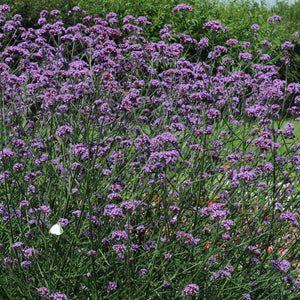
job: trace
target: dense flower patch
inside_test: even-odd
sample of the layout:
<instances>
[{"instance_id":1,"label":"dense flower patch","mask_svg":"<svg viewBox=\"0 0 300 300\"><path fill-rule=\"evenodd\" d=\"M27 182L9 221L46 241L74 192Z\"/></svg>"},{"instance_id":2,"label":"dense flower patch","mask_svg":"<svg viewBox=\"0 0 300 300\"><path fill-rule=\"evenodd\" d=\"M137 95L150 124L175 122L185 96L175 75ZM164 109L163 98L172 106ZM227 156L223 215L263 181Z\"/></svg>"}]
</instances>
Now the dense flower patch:
<instances>
[{"instance_id":1,"label":"dense flower patch","mask_svg":"<svg viewBox=\"0 0 300 300\"><path fill-rule=\"evenodd\" d=\"M70 14L82 14L82 20L70 27L65 27L58 10L40 12L39 29L23 28L20 14L7 20L8 5L0 5L0 68L1 126L0 175L1 189L0 208L1 294L11 299L26 298L89 299L173 299L188 296L204 299L286 299L299 296L299 197L300 139L296 129L300 120L300 84L278 79L278 70L268 53L270 42L256 44L254 39L260 27L255 23L249 30L253 30L253 41L239 41L229 36L226 45L214 45L215 34L231 34L218 20L203 24L208 36L198 41L185 34L175 33L167 23L162 29L160 42L147 42L142 33L152 24L144 17L127 16L121 21L115 13L108 14L105 20L88 16L76 6ZM285 65L287 77L293 43L285 40L280 54ZM206 52L207 61L187 61L184 53L192 47L199 56ZM174 13L189 13L193 7L181 4L172 9ZM268 19L272 26L281 19L278 15Z\"/></svg>"}]
</instances>

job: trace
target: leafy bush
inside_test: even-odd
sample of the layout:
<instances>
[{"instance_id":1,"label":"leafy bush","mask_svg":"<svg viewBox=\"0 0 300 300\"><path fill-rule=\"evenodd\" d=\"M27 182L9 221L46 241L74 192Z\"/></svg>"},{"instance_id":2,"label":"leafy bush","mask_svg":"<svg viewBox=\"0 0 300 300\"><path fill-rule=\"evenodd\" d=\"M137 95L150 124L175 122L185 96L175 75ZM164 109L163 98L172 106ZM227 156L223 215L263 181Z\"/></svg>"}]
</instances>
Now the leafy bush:
<instances>
[{"instance_id":1,"label":"leafy bush","mask_svg":"<svg viewBox=\"0 0 300 300\"><path fill-rule=\"evenodd\" d=\"M159 33L165 24L171 24L173 29L178 33L186 33L199 40L208 33L203 28L203 24L210 20L218 20L229 28L229 35L240 41L246 41L251 38L250 26L255 23L261 27L262 36L272 39L273 49L272 56L275 60L282 41L290 39L292 34L300 29L300 22L298 17L300 14L300 2L290 5L285 1L278 1L275 6L268 7L264 1L260 4L251 0L245 0L222 2L215 0L189 0L184 2L188 5L191 5L194 9L183 19L180 13L175 15L171 12L174 7L182 1L154 0L120 0L116 1L106 0L70 0L66 1L60 0L41 1L33 0L0 0L2 4L6 3L12 6L12 12L21 14L23 17L23 26L37 28L37 21L39 16L39 12L43 9L49 10L56 9L60 9L66 25L72 25L76 24L76 18L67 18L67 14L73 6L78 5L90 15L104 18L110 12L114 12L118 14L120 21L127 15L132 15L136 17L143 15L149 19L153 25L149 28L145 34L146 40L158 41L160 38ZM295 41L295 55L291 57L290 82L300 80L299 74L300 48L299 42ZM280 14L283 20L276 28L276 32L272 32L272 36L268 36L267 32L270 31L270 26L264 22L270 15ZM219 35L214 42L217 44L224 44L225 40L224 37ZM285 74L284 69L280 69L280 78L284 80ZM189 59L193 59L193 53L189 53ZM277 61L273 63L279 65L281 61Z\"/></svg>"},{"instance_id":2,"label":"leafy bush","mask_svg":"<svg viewBox=\"0 0 300 300\"><path fill-rule=\"evenodd\" d=\"M39 19L39 15L42 10L49 10L58 9L61 11L64 18L66 20L67 14L76 4L77 0L0 0L0 4L7 4L11 7L12 14L18 14L22 15L23 20L22 22L23 26L37 28L37 20Z\"/></svg>"}]
</instances>

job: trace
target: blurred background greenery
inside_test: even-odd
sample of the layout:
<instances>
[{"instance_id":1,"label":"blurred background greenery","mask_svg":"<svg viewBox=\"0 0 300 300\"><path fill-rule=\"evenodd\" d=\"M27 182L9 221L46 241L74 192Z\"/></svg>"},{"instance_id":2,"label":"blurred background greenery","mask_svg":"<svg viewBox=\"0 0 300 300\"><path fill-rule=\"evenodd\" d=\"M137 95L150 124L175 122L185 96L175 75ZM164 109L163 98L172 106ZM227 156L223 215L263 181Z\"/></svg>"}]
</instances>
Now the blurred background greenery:
<instances>
[{"instance_id":1,"label":"blurred background greenery","mask_svg":"<svg viewBox=\"0 0 300 300\"><path fill-rule=\"evenodd\" d=\"M269 0L265 1L243 0L227 0L222 1L216 0L0 0L0 4L8 4L11 8L11 14L21 14L23 18L22 23L24 27L31 27L35 28L39 27L37 23L40 11L45 10L59 9L62 13L62 17L66 25L73 25L76 21L80 22L80 19L76 20L67 16L68 11L77 6L86 11L88 16L105 18L106 14L110 12L114 12L118 14L120 26L125 15L133 15L134 17L145 16L154 24L146 30L144 36L150 41L159 41L159 32L163 27L164 24L171 24L173 29L178 33L184 32L191 35L198 40L207 34L207 30L202 29L204 23L211 20L217 20L221 21L222 25L228 27L229 31L227 36L218 35L216 42L223 44L228 37L235 38L240 41L249 41L254 32L250 29L251 25L255 23L259 24L260 28L259 33L264 32L258 38L271 40L274 56L278 56L278 53L281 43L287 40L291 41L293 37L292 34L300 30L300 2L277 1L271 6ZM300 43L294 39L295 49L290 70L289 81L300 81ZM176 13L172 13L172 8L182 2L193 7L193 11L186 13L184 23L181 14ZM267 18L276 14L282 16L282 22L276 24L276 30L272 36L268 37L268 32L272 32L270 24L266 22Z\"/></svg>"}]
</instances>

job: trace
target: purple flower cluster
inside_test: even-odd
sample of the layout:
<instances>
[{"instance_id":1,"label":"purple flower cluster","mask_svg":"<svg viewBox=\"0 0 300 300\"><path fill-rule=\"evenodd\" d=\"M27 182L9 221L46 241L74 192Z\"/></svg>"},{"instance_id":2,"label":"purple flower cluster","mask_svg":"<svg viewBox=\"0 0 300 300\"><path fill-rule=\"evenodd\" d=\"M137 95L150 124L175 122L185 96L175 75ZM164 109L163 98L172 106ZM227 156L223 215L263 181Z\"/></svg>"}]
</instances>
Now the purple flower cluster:
<instances>
[{"instance_id":1,"label":"purple flower cluster","mask_svg":"<svg viewBox=\"0 0 300 300\"><path fill-rule=\"evenodd\" d=\"M274 15L267 19L268 22L273 22L278 21L276 22L281 22L281 20L282 20L280 16L276 15Z\"/></svg>"},{"instance_id":2,"label":"purple flower cluster","mask_svg":"<svg viewBox=\"0 0 300 300\"><path fill-rule=\"evenodd\" d=\"M219 31L226 32L227 30L227 28L225 27L223 28L221 24L221 22L213 20L212 21L206 22L203 26L203 28L208 28L213 31L217 32Z\"/></svg>"},{"instance_id":3,"label":"purple flower cluster","mask_svg":"<svg viewBox=\"0 0 300 300\"><path fill-rule=\"evenodd\" d=\"M76 292L83 300L89 292L102 297L125 298L150 284L151 290L162 288L170 298L185 296L199 297L200 290L213 292L225 278L228 282L237 274L235 284L249 285L248 278L260 276L274 267L284 273L283 288L289 284L297 289L295 256L291 250L285 260L264 260L264 266L259 263L272 252L273 259L284 246L298 242L299 210L296 206L300 163L297 123L300 119L300 84L283 80L279 74L279 67L272 64L271 44L267 40L252 38L250 43L227 37L227 29L216 19L205 23L202 28L210 30L210 38L203 36L197 39L185 33L175 33L169 23L160 30L161 40L149 42L143 34L151 24L146 17L127 16L121 21L116 13L108 13L105 18L87 16L79 7L74 7L68 14L81 20L73 26L65 25L59 10L41 11L37 29L23 27L21 15L10 18L8 5L0 5L0 71L1 125L0 174L1 196L0 211L2 235L0 249L3 254L1 282L17 276L26 278L31 295L57 299L67 299L67 295L56 291L64 290L71 298ZM286 41L281 45L284 63L288 62L297 43ZM54 238L49 235L49 226L57 222L64 227L64 233ZM172 12L193 11L191 6L178 4ZM221 35L224 45L215 44L215 37ZM256 36L260 25L254 24L250 27ZM273 22L282 20L278 15L267 20ZM189 50L198 57L188 59ZM244 272L249 272L250 276L239 276ZM243 298L250 299L250 295L242 294ZM199 283L185 285L187 281Z\"/></svg>"},{"instance_id":4,"label":"purple flower cluster","mask_svg":"<svg viewBox=\"0 0 300 300\"><path fill-rule=\"evenodd\" d=\"M188 284L184 289L181 294L182 295L188 296L192 296L194 294L199 294L199 286L195 284Z\"/></svg>"},{"instance_id":5,"label":"purple flower cluster","mask_svg":"<svg viewBox=\"0 0 300 300\"><path fill-rule=\"evenodd\" d=\"M192 11L193 10L192 6L187 5L183 3L180 3L182 4L178 4L176 7L175 6L172 10L173 13L179 11L186 11L184 10L188 11Z\"/></svg>"},{"instance_id":6,"label":"purple flower cluster","mask_svg":"<svg viewBox=\"0 0 300 300\"><path fill-rule=\"evenodd\" d=\"M285 260L280 261L278 260L272 260L272 265L277 269L280 271L282 271L286 273L291 267L291 265L289 261Z\"/></svg>"}]
</instances>

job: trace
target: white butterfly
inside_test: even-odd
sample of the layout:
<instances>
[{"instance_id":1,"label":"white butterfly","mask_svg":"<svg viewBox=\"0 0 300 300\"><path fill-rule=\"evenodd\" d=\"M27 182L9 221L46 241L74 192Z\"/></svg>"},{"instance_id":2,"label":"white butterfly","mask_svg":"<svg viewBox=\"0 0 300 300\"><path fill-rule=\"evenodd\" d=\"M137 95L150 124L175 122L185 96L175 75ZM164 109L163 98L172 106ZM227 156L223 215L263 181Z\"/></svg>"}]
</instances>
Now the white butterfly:
<instances>
[{"instance_id":1,"label":"white butterfly","mask_svg":"<svg viewBox=\"0 0 300 300\"><path fill-rule=\"evenodd\" d=\"M60 235L64 232L63 231L62 227L59 221L58 223L54 225L50 228L49 233L55 235Z\"/></svg>"}]
</instances>

